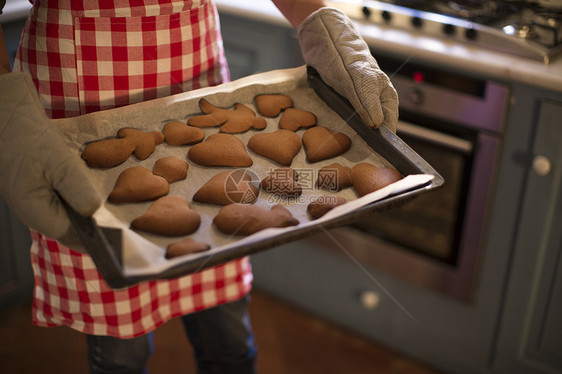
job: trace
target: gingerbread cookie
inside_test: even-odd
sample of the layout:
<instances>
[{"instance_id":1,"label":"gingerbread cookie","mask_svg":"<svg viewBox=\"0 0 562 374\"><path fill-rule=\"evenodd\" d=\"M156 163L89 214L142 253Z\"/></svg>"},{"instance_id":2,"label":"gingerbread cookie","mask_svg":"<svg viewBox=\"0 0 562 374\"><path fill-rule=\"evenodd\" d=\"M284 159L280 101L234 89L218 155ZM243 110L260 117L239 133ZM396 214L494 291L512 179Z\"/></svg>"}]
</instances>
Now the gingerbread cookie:
<instances>
[{"instance_id":1,"label":"gingerbread cookie","mask_svg":"<svg viewBox=\"0 0 562 374\"><path fill-rule=\"evenodd\" d=\"M345 204L347 201L345 198L337 196L330 195L328 196L320 196L315 200L309 203L307 210L310 215L313 219L318 219L337 206Z\"/></svg>"},{"instance_id":2,"label":"gingerbread cookie","mask_svg":"<svg viewBox=\"0 0 562 374\"><path fill-rule=\"evenodd\" d=\"M227 109L214 106L205 99L201 99L199 103L200 108L205 114L192 117L188 119L188 124L198 127L213 127L220 126L220 132L225 133L242 133L247 131L252 128L260 130L266 128L266 121L262 118L256 117L255 112L243 104L237 103L234 109Z\"/></svg>"},{"instance_id":3,"label":"gingerbread cookie","mask_svg":"<svg viewBox=\"0 0 562 374\"><path fill-rule=\"evenodd\" d=\"M154 152L156 145L161 144L164 140L164 135L160 132L156 131L150 132L144 132L140 130L131 128L123 128L118 131L117 135L121 138L130 140L135 146L134 153L136 158L140 160L144 160L150 156Z\"/></svg>"},{"instance_id":4,"label":"gingerbread cookie","mask_svg":"<svg viewBox=\"0 0 562 374\"><path fill-rule=\"evenodd\" d=\"M190 148L188 152L188 158L192 161L203 166L218 166L241 167L247 167L253 164L251 157L247 153L244 143L239 139L233 135L217 133L210 136L203 142L195 145Z\"/></svg>"},{"instance_id":5,"label":"gingerbread cookie","mask_svg":"<svg viewBox=\"0 0 562 374\"><path fill-rule=\"evenodd\" d=\"M352 186L351 169L342 165L338 163L334 163L323 167L319 170L317 179L316 184L318 188L325 189L331 191L339 191L345 188Z\"/></svg>"},{"instance_id":6,"label":"gingerbread cookie","mask_svg":"<svg viewBox=\"0 0 562 374\"><path fill-rule=\"evenodd\" d=\"M188 237L178 242L172 243L168 245L166 249L165 258L169 259L189 254L201 252L209 250L211 247L207 244L199 242L193 239Z\"/></svg>"},{"instance_id":7,"label":"gingerbread cookie","mask_svg":"<svg viewBox=\"0 0 562 374\"><path fill-rule=\"evenodd\" d=\"M246 236L270 227L285 227L298 225L299 221L291 215L287 209L279 205L275 205L269 210L254 205L240 204L230 204L220 209L213 222L219 231L225 234Z\"/></svg>"},{"instance_id":8,"label":"gingerbread cookie","mask_svg":"<svg viewBox=\"0 0 562 374\"><path fill-rule=\"evenodd\" d=\"M154 165L153 170L153 174L164 177L169 183L179 180L184 180L187 176L187 172L190 165L185 161L173 156L169 156L157 160Z\"/></svg>"},{"instance_id":9,"label":"gingerbread cookie","mask_svg":"<svg viewBox=\"0 0 562 374\"><path fill-rule=\"evenodd\" d=\"M351 139L346 135L342 133L335 133L324 127L318 126L309 129L304 132L302 140L304 145L307 159L308 162L316 162L335 157L344 153L351 147Z\"/></svg>"},{"instance_id":10,"label":"gingerbread cookie","mask_svg":"<svg viewBox=\"0 0 562 374\"><path fill-rule=\"evenodd\" d=\"M193 201L211 204L222 205L226 205L234 203L240 203L249 204L255 202L259 194L258 182L253 179L253 174L245 170L238 169L236 170L230 170L222 172L214 176L200 188L193 196Z\"/></svg>"},{"instance_id":11,"label":"gingerbread cookie","mask_svg":"<svg viewBox=\"0 0 562 374\"><path fill-rule=\"evenodd\" d=\"M286 130L278 130L271 133L263 133L257 134L251 137L248 142L248 146L253 152L277 162L282 165L287 166L291 164L293 159L299 151L302 143L300 136L293 132Z\"/></svg>"},{"instance_id":12,"label":"gingerbread cookie","mask_svg":"<svg viewBox=\"0 0 562 374\"><path fill-rule=\"evenodd\" d=\"M294 132L301 128L307 129L317 124L317 117L313 113L306 111L294 108L287 108L283 113L279 121L279 128L288 130Z\"/></svg>"},{"instance_id":13,"label":"gingerbread cookie","mask_svg":"<svg viewBox=\"0 0 562 374\"><path fill-rule=\"evenodd\" d=\"M205 135L204 131L197 127L189 126L185 123L180 121L175 121L166 124L163 129L164 139L167 144L173 146L178 146L195 144L200 142L204 139Z\"/></svg>"},{"instance_id":14,"label":"gingerbread cookie","mask_svg":"<svg viewBox=\"0 0 562 374\"><path fill-rule=\"evenodd\" d=\"M276 117L281 111L285 109L293 106L293 101L289 96L281 94L263 94L255 97L255 101L258 112L262 115L268 117Z\"/></svg>"},{"instance_id":15,"label":"gingerbread cookie","mask_svg":"<svg viewBox=\"0 0 562 374\"><path fill-rule=\"evenodd\" d=\"M380 189L401 179L402 176L396 169L383 167L379 168L373 165L366 163L360 163L355 165L354 165L351 171L353 186L359 196L363 196L369 193Z\"/></svg>"},{"instance_id":16,"label":"gingerbread cookie","mask_svg":"<svg viewBox=\"0 0 562 374\"><path fill-rule=\"evenodd\" d=\"M180 196L174 195L168 195L160 198L153 203L144 214L134 219L131 223L132 228L146 232L166 236L178 236L189 235L197 230L201 221L199 214L191 209L189 202Z\"/></svg>"},{"instance_id":17,"label":"gingerbread cookie","mask_svg":"<svg viewBox=\"0 0 562 374\"><path fill-rule=\"evenodd\" d=\"M266 191L276 194L289 197L297 197L301 195L302 191L302 186L297 181L298 177L296 172L292 169L284 166L283 168L279 168L273 171L261 181L261 187Z\"/></svg>"},{"instance_id":18,"label":"gingerbread cookie","mask_svg":"<svg viewBox=\"0 0 562 374\"><path fill-rule=\"evenodd\" d=\"M88 166L95 168L112 168L126 161L134 151L136 146L130 139L115 138L105 139L87 143L80 157L85 160Z\"/></svg>"},{"instance_id":19,"label":"gingerbread cookie","mask_svg":"<svg viewBox=\"0 0 562 374\"><path fill-rule=\"evenodd\" d=\"M125 203L147 201L156 199L167 194L169 191L170 186L167 180L160 176L154 175L151 170L140 166L133 166L123 171L119 176L112 191L107 199L113 203Z\"/></svg>"}]
</instances>

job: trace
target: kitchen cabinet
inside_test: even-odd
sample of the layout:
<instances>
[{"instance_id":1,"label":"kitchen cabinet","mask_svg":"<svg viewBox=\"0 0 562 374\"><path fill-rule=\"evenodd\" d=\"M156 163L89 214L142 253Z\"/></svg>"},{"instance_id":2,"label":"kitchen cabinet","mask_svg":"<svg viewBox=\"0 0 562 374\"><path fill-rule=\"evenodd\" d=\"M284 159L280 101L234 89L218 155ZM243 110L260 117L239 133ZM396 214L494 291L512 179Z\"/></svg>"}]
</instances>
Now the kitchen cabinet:
<instances>
[{"instance_id":1,"label":"kitchen cabinet","mask_svg":"<svg viewBox=\"0 0 562 374\"><path fill-rule=\"evenodd\" d=\"M562 281L562 103L543 99L539 104L536 130L529 159L529 168L524 197L521 208L521 219L518 225L517 239L513 254L510 280L506 295L498 345L498 357L497 364L498 372L507 373L562 373Z\"/></svg>"},{"instance_id":2,"label":"kitchen cabinet","mask_svg":"<svg viewBox=\"0 0 562 374\"><path fill-rule=\"evenodd\" d=\"M347 243L333 243L329 249L325 244L331 240L327 231L328 240L300 240L252 256L256 288L262 289L306 310L366 337L408 354L451 374L541 374L562 373L562 331L558 316L562 314L562 146L562 93L541 89L480 73L463 73L494 80L511 87L512 97L501 141L485 232L481 239L483 246L479 259L478 276L473 301L460 302L394 277L375 267L361 263L345 248ZM237 33L243 32L244 45L251 45L256 54L270 50L275 43L261 42L268 39L258 35L266 27L255 20L246 24L244 16L221 13L221 21L227 26L225 44L227 56L248 55L247 48L238 50ZM283 61L274 58L276 65L263 66L264 59L245 62L247 73L293 66L294 57L284 56ZM285 27L268 25L275 30L274 35L286 36L285 46L296 43L292 34ZM441 60L427 62L453 71L464 72ZM383 55L385 49L375 46L374 50ZM244 71L243 67L237 66L235 71Z\"/></svg>"},{"instance_id":3,"label":"kitchen cabinet","mask_svg":"<svg viewBox=\"0 0 562 374\"><path fill-rule=\"evenodd\" d=\"M30 255L30 250L31 241L29 231L9 209L4 201L0 199L0 311L12 305L31 299L33 286L33 273L31 268ZM20 19L1 24L2 26L9 58L12 65L16 54L21 34L25 21Z\"/></svg>"},{"instance_id":4,"label":"kitchen cabinet","mask_svg":"<svg viewBox=\"0 0 562 374\"><path fill-rule=\"evenodd\" d=\"M221 29L232 80L258 73L273 70L301 66L303 62L294 31L286 27L279 27L259 22L233 17L223 16L221 20Z\"/></svg>"},{"instance_id":5,"label":"kitchen cabinet","mask_svg":"<svg viewBox=\"0 0 562 374\"><path fill-rule=\"evenodd\" d=\"M6 23L2 23L2 30L3 32L9 59L12 66L13 64L19 43L20 37L24 27L25 23L25 19L21 20L16 20Z\"/></svg>"},{"instance_id":6,"label":"kitchen cabinet","mask_svg":"<svg viewBox=\"0 0 562 374\"><path fill-rule=\"evenodd\" d=\"M29 231L17 218L9 209L4 201L0 200L0 311L5 308L23 301L29 300L32 296L33 280L33 274L31 269L30 252L31 241Z\"/></svg>"}]
</instances>

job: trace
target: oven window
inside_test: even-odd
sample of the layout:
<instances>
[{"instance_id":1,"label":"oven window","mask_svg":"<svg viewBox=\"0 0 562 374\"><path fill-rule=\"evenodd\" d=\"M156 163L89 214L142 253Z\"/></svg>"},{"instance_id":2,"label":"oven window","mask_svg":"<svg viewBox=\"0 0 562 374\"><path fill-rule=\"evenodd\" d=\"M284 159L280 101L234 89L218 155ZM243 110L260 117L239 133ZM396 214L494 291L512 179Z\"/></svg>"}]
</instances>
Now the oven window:
<instances>
[{"instance_id":1,"label":"oven window","mask_svg":"<svg viewBox=\"0 0 562 374\"><path fill-rule=\"evenodd\" d=\"M461 150L450 146L402 133L398 130L398 135L413 149L442 175L445 181L444 185L439 189L421 195L400 207L382 212L377 212L353 226L378 237L406 248L450 264L455 265L457 257L467 192L467 187L472 157L472 151Z\"/></svg>"}]
</instances>

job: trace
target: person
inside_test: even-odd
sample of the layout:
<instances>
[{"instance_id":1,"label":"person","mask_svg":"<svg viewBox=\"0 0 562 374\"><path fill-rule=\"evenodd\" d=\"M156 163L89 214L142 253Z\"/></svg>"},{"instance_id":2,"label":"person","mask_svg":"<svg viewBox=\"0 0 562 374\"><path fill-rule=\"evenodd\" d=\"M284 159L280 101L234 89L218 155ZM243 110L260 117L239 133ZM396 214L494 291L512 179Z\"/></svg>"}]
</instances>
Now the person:
<instances>
[{"instance_id":1,"label":"person","mask_svg":"<svg viewBox=\"0 0 562 374\"><path fill-rule=\"evenodd\" d=\"M71 117L222 83L229 79L216 8L212 0L123 0L117 1L35 0L24 29L13 72L9 72L6 55L0 62L0 195L30 230L33 241L31 251L35 282L32 322L40 326L65 325L86 334L89 366L92 373L140 373L146 371L146 363L152 352L152 332L171 318L181 316L187 335L193 346L199 373L251 373L255 371L256 352L247 307L252 278L249 260L245 257L177 279L150 281L124 289L111 289L103 280L73 229L61 203L61 198L82 215L91 216L102 203L102 198L92 186L85 165L68 151L62 138L49 123L49 118ZM347 98L368 126L387 126L394 130L398 119L398 97L387 76L383 73L351 22L342 12L326 7L324 0L272 0L297 31L305 62L316 69L325 82Z\"/></svg>"}]
</instances>

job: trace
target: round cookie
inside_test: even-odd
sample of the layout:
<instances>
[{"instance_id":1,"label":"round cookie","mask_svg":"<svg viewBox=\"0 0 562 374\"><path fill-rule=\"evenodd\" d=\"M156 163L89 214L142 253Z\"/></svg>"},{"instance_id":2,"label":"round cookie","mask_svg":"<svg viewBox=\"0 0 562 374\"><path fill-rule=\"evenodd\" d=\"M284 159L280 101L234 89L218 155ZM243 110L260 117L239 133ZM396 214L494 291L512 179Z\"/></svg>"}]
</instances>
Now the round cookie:
<instances>
[{"instance_id":1,"label":"round cookie","mask_svg":"<svg viewBox=\"0 0 562 374\"><path fill-rule=\"evenodd\" d=\"M147 201L156 199L167 194L169 191L170 186L167 180L160 176L154 175L151 170L141 166L134 166L124 170L119 176L112 191L107 200L113 203L125 203Z\"/></svg>"},{"instance_id":2,"label":"round cookie","mask_svg":"<svg viewBox=\"0 0 562 374\"><path fill-rule=\"evenodd\" d=\"M261 94L254 98L258 112L262 115L268 117L276 117L283 109L289 108L293 106L293 101L289 96L281 94Z\"/></svg>"},{"instance_id":3,"label":"round cookie","mask_svg":"<svg viewBox=\"0 0 562 374\"><path fill-rule=\"evenodd\" d=\"M180 196L175 195L163 196L157 200L140 216L134 219L131 223L132 228L146 232L166 236L178 236L189 235L197 230L201 221L199 214L191 209L189 202Z\"/></svg>"},{"instance_id":4,"label":"round cookie","mask_svg":"<svg viewBox=\"0 0 562 374\"><path fill-rule=\"evenodd\" d=\"M324 127L318 126L317 127L313 127L305 131L302 139L305 149L307 161L312 163L335 157L344 153L351 147L351 139L346 135L342 133L335 133Z\"/></svg>"},{"instance_id":5,"label":"round cookie","mask_svg":"<svg viewBox=\"0 0 562 374\"><path fill-rule=\"evenodd\" d=\"M299 221L291 215L287 209L280 205L275 205L269 210L254 205L240 204L231 204L221 208L213 221L218 230L224 234L246 236L270 227L285 227L298 225Z\"/></svg>"},{"instance_id":6,"label":"round cookie","mask_svg":"<svg viewBox=\"0 0 562 374\"><path fill-rule=\"evenodd\" d=\"M248 146L253 152L277 162L282 165L287 166L291 165L292 161L301 148L302 142L300 136L293 132L286 130L278 130L271 133L262 133L253 135L248 142Z\"/></svg>"},{"instance_id":7,"label":"round cookie","mask_svg":"<svg viewBox=\"0 0 562 374\"><path fill-rule=\"evenodd\" d=\"M360 163L355 165L354 165L351 171L353 186L359 196L363 196L367 194L380 189L401 179L402 176L396 169L383 167L379 168L373 165L366 163Z\"/></svg>"}]
</instances>

